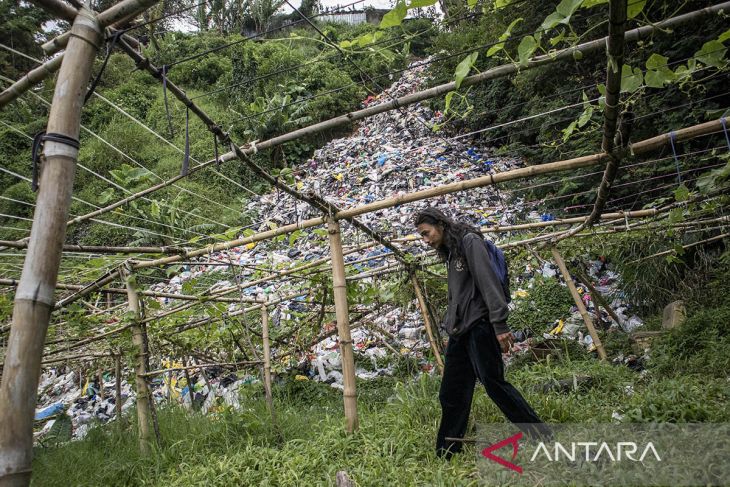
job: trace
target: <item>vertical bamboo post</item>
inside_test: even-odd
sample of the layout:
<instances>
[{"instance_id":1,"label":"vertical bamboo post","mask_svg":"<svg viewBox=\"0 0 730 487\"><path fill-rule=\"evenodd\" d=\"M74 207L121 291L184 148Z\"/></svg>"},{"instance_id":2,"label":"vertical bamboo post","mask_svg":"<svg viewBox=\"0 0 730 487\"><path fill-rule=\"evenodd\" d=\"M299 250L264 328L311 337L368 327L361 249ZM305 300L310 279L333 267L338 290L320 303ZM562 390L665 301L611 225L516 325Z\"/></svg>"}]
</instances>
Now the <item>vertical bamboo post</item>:
<instances>
[{"instance_id":1,"label":"vertical bamboo post","mask_svg":"<svg viewBox=\"0 0 730 487\"><path fill-rule=\"evenodd\" d=\"M121 383L121 351L115 355L115 386L116 392L115 407L117 418L117 422L121 424L122 412L122 406Z\"/></svg>"},{"instance_id":2,"label":"vertical bamboo post","mask_svg":"<svg viewBox=\"0 0 730 487\"><path fill-rule=\"evenodd\" d=\"M269 316L266 302L264 302L261 308L262 330L263 355L264 361L263 370L265 394L267 406L273 420L275 420L272 391L271 368L271 358L269 334Z\"/></svg>"},{"instance_id":3,"label":"vertical bamboo post","mask_svg":"<svg viewBox=\"0 0 730 487\"><path fill-rule=\"evenodd\" d=\"M134 316L134 324L130 327L132 334L132 339L135 349L135 381L137 393L136 403L137 407L138 423L138 437L140 450L143 455L149 454L151 437L150 426L151 414L149 389L144 375L146 371L145 342L142 329L138 321L141 319L139 301L137 292L134 286L134 280L132 275L126 275L125 280L128 295L129 307Z\"/></svg>"},{"instance_id":4,"label":"vertical bamboo post","mask_svg":"<svg viewBox=\"0 0 730 487\"><path fill-rule=\"evenodd\" d=\"M24 487L30 483L33 439L33 422L43 347L51 312L55 304L54 293L66 229L78 149L76 144L65 142L78 140L80 128L80 113L94 58L102 40L101 28L92 14L84 9L75 19L71 30L72 34L57 80L47 128L48 133L61 135L54 140L47 140L44 147L41 179L29 244L14 302L13 322L7 344L0 396L0 484Z\"/></svg>"},{"instance_id":5,"label":"vertical bamboo post","mask_svg":"<svg viewBox=\"0 0 730 487\"><path fill-rule=\"evenodd\" d=\"M555 261L559 268L568 287L576 305L583 319L595 345L602 360L606 360L607 356L602 344L591 319L590 315L585 307L579 294L566 267L565 263L561 255L557 249L554 246L551 251Z\"/></svg>"},{"instance_id":6,"label":"vertical bamboo post","mask_svg":"<svg viewBox=\"0 0 730 487\"><path fill-rule=\"evenodd\" d=\"M430 344L438 367L441 375L443 375L444 367L444 363L436 340L436 336L434 336L436 330L433 326L425 299L419 282L414 271L410 273L411 280L422 315Z\"/></svg>"},{"instance_id":7,"label":"vertical bamboo post","mask_svg":"<svg viewBox=\"0 0 730 487\"><path fill-rule=\"evenodd\" d=\"M358 429L357 402L355 384L355 367L349 321L345 269L342 248L340 226L338 222L330 217L328 221L328 229L333 275L333 291L343 375L344 387L343 395L346 420L346 430L349 434Z\"/></svg>"}]
</instances>

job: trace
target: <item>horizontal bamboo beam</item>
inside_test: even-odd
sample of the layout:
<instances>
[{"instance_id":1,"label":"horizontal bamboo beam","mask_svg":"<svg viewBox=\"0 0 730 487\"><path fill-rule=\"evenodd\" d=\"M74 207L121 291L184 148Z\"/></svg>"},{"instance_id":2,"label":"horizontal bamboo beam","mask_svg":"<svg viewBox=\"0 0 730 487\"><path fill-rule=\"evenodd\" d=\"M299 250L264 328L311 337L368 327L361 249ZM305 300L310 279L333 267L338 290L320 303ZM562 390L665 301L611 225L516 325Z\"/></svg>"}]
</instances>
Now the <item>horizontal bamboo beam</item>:
<instances>
[{"instance_id":1,"label":"horizontal bamboo beam","mask_svg":"<svg viewBox=\"0 0 730 487\"><path fill-rule=\"evenodd\" d=\"M188 249L182 247L172 246L163 246L159 247L147 246L135 247L123 246L119 247L109 246L94 246L82 245L67 244L63 245L63 252L89 253L100 254L178 254L186 252ZM28 241L12 241L0 240L0 246L21 249L25 249L28 245Z\"/></svg>"},{"instance_id":2,"label":"horizontal bamboo beam","mask_svg":"<svg viewBox=\"0 0 730 487\"><path fill-rule=\"evenodd\" d=\"M151 371L139 375L143 377L152 377L170 372L192 370L196 369L217 367L228 368L233 368L256 365L259 365L263 363L262 361L240 361L242 362L224 363L219 363L197 364L192 366L180 367L175 367Z\"/></svg>"},{"instance_id":3,"label":"horizontal bamboo beam","mask_svg":"<svg viewBox=\"0 0 730 487\"><path fill-rule=\"evenodd\" d=\"M234 303L238 302L255 303L260 302L253 298L244 297L240 298L231 298L209 297L204 296L169 293L150 291L145 290L143 291L138 291L138 294L150 297L201 302L225 302ZM57 284L55 289L64 290L69 290L78 291L85 288L81 285ZM105 288L97 291L103 293L126 295L126 290L119 288ZM16 287L20 281L13 279L0 278L0 286L7 286Z\"/></svg>"},{"instance_id":4,"label":"horizontal bamboo beam","mask_svg":"<svg viewBox=\"0 0 730 487\"><path fill-rule=\"evenodd\" d=\"M41 365L47 365L62 362L76 360L96 360L115 356L113 354L105 353L95 353L87 353L68 356L59 357L47 359L41 361Z\"/></svg>"},{"instance_id":5,"label":"horizontal bamboo beam","mask_svg":"<svg viewBox=\"0 0 730 487\"><path fill-rule=\"evenodd\" d=\"M33 69L17 81L0 93L0 109L1 109L17 98L33 86L39 83L54 73L60 68L64 55L60 54L54 58L45 62L38 67Z\"/></svg>"}]
</instances>

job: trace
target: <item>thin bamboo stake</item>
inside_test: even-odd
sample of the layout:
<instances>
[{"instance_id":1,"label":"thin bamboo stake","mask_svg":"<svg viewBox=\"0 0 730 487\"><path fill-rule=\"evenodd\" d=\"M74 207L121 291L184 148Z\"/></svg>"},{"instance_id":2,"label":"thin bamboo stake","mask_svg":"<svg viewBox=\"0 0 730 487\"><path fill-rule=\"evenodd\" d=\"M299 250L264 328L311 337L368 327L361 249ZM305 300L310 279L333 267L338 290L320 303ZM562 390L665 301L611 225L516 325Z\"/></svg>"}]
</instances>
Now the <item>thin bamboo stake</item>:
<instances>
[{"instance_id":1,"label":"thin bamboo stake","mask_svg":"<svg viewBox=\"0 0 730 487\"><path fill-rule=\"evenodd\" d=\"M590 315L587 311L567 269L564 261L558 250L554 246L551 250L553 257L560 270L587 328L598 351L599 357L603 360L607 360L607 355L594 326L593 325Z\"/></svg>"},{"instance_id":2,"label":"thin bamboo stake","mask_svg":"<svg viewBox=\"0 0 730 487\"><path fill-rule=\"evenodd\" d=\"M342 366L344 389L343 393L346 422L346 432L351 433L358 429L357 401L356 397L354 356L350 331L344 261L342 254L342 245L339 223L331 218L328 222L328 230L332 260L333 276L333 292L336 311L339 344Z\"/></svg>"},{"instance_id":3,"label":"thin bamboo stake","mask_svg":"<svg viewBox=\"0 0 730 487\"><path fill-rule=\"evenodd\" d=\"M32 3L45 10L49 13L55 16L70 22L73 22L79 13L75 8L59 0L31 0Z\"/></svg>"},{"instance_id":4,"label":"thin bamboo stake","mask_svg":"<svg viewBox=\"0 0 730 487\"><path fill-rule=\"evenodd\" d=\"M122 406L121 383L121 353L117 353L114 357L115 361L115 392L116 390L115 409L117 418L117 422L120 423L122 418Z\"/></svg>"},{"instance_id":5,"label":"thin bamboo stake","mask_svg":"<svg viewBox=\"0 0 730 487\"><path fill-rule=\"evenodd\" d=\"M189 366L179 367L174 367L147 372L140 375L143 377L152 377L170 372L208 368L215 367L238 367L259 365L263 362L260 361L239 361L241 362L223 363L215 363L197 364Z\"/></svg>"},{"instance_id":6,"label":"thin bamboo stake","mask_svg":"<svg viewBox=\"0 0 730 487\"><path fill-rule=\"evenodd\" d=\"M269 318L267 306L263 305L261 308L262 330L263 358L263 376L266 402L273 422L275 422L275 414L273 404L271 366L271 354L269 336Z\"/></svg>"},{"instance_id":7,"label":"thin bamboo stake","mask_svg":"<svg viewBox=\"0 0 730 487\"><path fill-rule=\"evenodd\" d=\"M137 392L137 396L136 400L138 419L138 437L140 452L144 455L149 454L150 450L151 435L150 426L151 417L150 394L147 382L145 378L146 372L146 361L145 341L142 328L139 322L141 317L139 301L131 275L127 275L125 280L128 291L129 309L134 314L133 323L130 327L132 334L132 340L136 351L135 356L135 380Z\"/></svg>"},{"instance_id":8,"label":"thin bamboo stake","mask_svg":"<svg viewBox=\"0 0 730 487\"><path fill-rule=\"evenodd\" d=\"M595 306L598 313L599 305L603 307L612 319L621 327L622 322L612 308L610 307L605 299L599 291L595 288L590 280L584 273L579 270L576 270L576 274L583 284L587 286L591 294L591 298L596 301Z\"/></svg>"},{"instance_id":9,"label":"thin bamboo stake","mask_svg":"<svg viewBox=\"0 0 730 487\"><path fill-rule=\"evenodd\" d=\"M24 486L30 483L33 437L32 430L43 345L54 301L53 293L57 278L71 195L78 149L66 143L48 140L45 144L41 180L28 251L14 302L13 323L7 345L0 397L0 484ZM72 29L74 36L69 42L68 49L60 70L47 127L47 133L59 134L71 140L78 140L80 128L80 112L94 57L101 42L101 30L99 24L87 13L76 17Z\"/></svg>"},{"instance_id":10,"label":"thin bamboo stake","mask_svg":"<svg viewBox=\"0 0 730 487\"><path fill-rule=\"evenodd\" d=\"M443 376L444 366L442 357L434 335L436 331L430 318L430 314L419 282L414 272L412 272L410 277L424 321L424 323L433 354L440 372Z\"/></svg>"}]
</instances>

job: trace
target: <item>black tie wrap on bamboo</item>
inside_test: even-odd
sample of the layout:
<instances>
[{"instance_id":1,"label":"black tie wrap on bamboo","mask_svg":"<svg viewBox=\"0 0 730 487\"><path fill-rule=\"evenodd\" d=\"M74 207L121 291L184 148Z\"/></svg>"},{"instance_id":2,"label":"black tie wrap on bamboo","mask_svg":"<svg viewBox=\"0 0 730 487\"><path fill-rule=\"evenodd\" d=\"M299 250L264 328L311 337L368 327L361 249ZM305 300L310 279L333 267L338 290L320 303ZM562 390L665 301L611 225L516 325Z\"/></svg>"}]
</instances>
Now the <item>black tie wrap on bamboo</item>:
<instances>
[{"instance_id":1,"label":"black tie wrap on bamboo","mask_svg":"<svg viewBox=\"0 0 730 487\"><path fill-rule=\"evenodd\" d=\"M45 131L41 131L34 136L32 148L32 176L31 187L32 191L36 192L39 186L40 166L41 162L40 157L43 147L45 141L51 141L68 145L78 150L80 146L80 144L78 140L63 134L55 133L46 133Z\"/></svg>"}]
</instances>

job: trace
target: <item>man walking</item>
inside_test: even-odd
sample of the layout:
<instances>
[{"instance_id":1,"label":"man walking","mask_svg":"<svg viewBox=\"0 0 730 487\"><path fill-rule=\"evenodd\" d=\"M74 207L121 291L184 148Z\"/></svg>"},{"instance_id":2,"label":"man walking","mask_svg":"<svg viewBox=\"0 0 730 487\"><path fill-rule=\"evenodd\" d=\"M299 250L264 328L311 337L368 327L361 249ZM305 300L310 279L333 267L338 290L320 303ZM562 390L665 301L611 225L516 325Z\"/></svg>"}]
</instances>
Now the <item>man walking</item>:
<instances>
[{"instance_id":1,"label":"man walking","mask_svg":"<svg viewBox=\"0 0 730 487\"><path fill-rule=\"evenodd\" d=\"M461 442L447 441L446 438L463 438L466 431L476 378L484 385L488 395L511 422L521 424L540 423L534 427L523 427L528 433L547 434L549 430L515 387L505 380L501 352L508 350L512 342L512 335L507 324L508 309L502 284L492 266L491 259L481 233L477 228L451 219L438 209L429 208L417 213L414 222L424 242L435 249L447 266L448 278L448 309L443 325L450 336L445 354L445 367L439 394L442 416L436 443L437 455L449 458L461 449Z\"/></svg>"}]
</instances>

